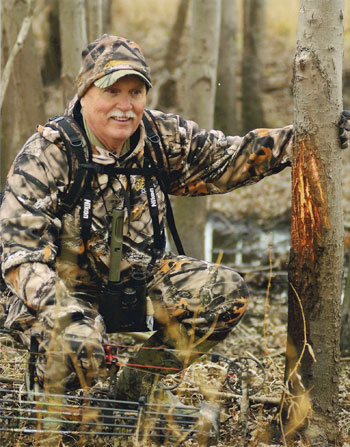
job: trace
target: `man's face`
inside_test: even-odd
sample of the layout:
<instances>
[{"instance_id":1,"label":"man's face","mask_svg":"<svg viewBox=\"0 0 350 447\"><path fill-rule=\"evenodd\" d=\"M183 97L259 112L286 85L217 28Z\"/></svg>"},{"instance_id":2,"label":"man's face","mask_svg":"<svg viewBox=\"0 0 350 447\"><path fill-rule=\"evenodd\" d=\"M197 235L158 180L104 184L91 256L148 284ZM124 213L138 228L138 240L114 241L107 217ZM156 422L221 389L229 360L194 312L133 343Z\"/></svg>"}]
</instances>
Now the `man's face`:
<instances>
[{"instance_id":1,"label":"man's face","mask_svg":"<svg viewBox=\"0 0 350 447\"><path fill-rule=\"evenodd\" d=\"M124 143L137 129L141 121L144 110L146 106L146 97L147 93L145 84L142 79L135 75L127 75L109 87L102 89L92 85L81 99L81 104L85 119L89 127L94 134L105 146L109 150L119 155Z\"/></svg>"}]
</instances>

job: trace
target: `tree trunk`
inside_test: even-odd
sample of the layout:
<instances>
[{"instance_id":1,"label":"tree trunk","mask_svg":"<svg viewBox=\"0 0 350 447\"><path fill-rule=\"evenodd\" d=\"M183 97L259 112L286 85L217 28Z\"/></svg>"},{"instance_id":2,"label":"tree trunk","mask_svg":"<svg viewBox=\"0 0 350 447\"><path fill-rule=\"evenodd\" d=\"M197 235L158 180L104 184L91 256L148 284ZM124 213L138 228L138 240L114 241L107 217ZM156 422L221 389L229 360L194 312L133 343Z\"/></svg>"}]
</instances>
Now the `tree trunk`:
<instances>
[{"instance_id":1,"label":"tree trunk","mask_svg":"<svg viewBox=\"0 0 350 447\"><path fill-rule=\"evenodd\" d=\"M350 356L350 256L347 256L347 277L341 313L341 325L340 346L341 354L344 356Z\"/></svg>"},{"instance_id":2,"label":"tree trunk","mask_svg":"<svg viewBox=\"0 0 350 447\"><path fill-rule=\"evenodd\" d=\"M244 0L244 7L243 53L242 60L242 132L246 133L255 128L265 127L262 91L263 93L263 51L264 29L266 25L265 16L265 0Z\"/></svg>"},{"instance_id":3,"label":"tree trunk","mask_svg":"<svg viewBox=\"0 0 350 447\"><path fill-rule=\"evenodd\" d=\"M75 80L79 70L81 59L81 52L87 45L87 38L85 12L85 4L84 0L59 0L59 7L60 34L61 42L61 49L62 65L61 80L63 87L63 94L64 102L68 101L76 92L76 85Z\"/></svg>"},{"instance_id":4,"label":"tree trunk","mask_svg":"<svg viewBox=\"0 0 350 447\"><path fill-rule=\"evenodd\" d=\"M30 27L20 52L15 58L10 80L10 86L7 90L4 103L1 112L1 181L3 186L9 167L20 148L34 131L37 124L45 122L45 116L43 90L38 56L36 50L32 28ZM1 3L2 11L2 22L5 26L5 30L8 49L10 55L15 44L24 19L32 14L26 0L7 0Z\"/></svg>"},{"instance_id":5,"label":"tree trunk","mask_svg":"<svg viewBox=\"0 0 350 447\"><path fill-rule=\"evenodd\" d=\"M341 174L341 160L337 125L342 108L342 98L343 0L300 0L298 40L294 66L294 99L295 143L292 162L292 224L289 278L288 341L287 348L286 379L292 402L287 431L295 430L307 421L309 426L306 433L312 445L335 445L337 434L337 424L339 380L339 352L340 302L343 265L343 232Z\"/></svg>"},{"instance_id":6,"label":"tree trunk","mask_svg":"<svg viewBox=\"0 0 350 447\"><path fill-rule=\"evenodd\" d=\"M235 0L222 0L221 13L221 25L217 82L216 94L215 117L215 128L220 129L227 135L234 135L238 134L237 124L236 103L236 65L237 57L236 34L236 17L237 13Z\"/></svg>"},{"instance_id":7,"label":"tree trunk","mask_svg":"<svg viewBox=\"0 0 350 447\"><path fill-rule=\"evenodd\" d=\"M110 34L111 30L111 21L112 13L111 15L112 4L112 0L102 0L102 34Z\"/></svg>"},{"instance_id":8,"label":"tree trunk","mask_svg":"<svg viewBox=\"0 0 350 447\"><path fill-rule=\"evenodd\" d=\"M61 71L61 49L59 25L59 13L58 0L46 0L49 5L48 22L49 20L49 31L47 47L44 56L44 63L42 69L42 74L43 80L46 85L59 80Z\"/></svg>"},{"instance_id":9,"label":"tree trunk","mask_svg":"<svg viewBox=\"0 0 350 447\"><path fill-rule=\"evenodd\" d=\"M86 5L87 30L87 36L88 42L92 42L102 35L103 21L103 0L87 0Z\"/></svg>"},{"instance_id":10,"label":"tree trunk","mask_svg":"<svg viewBox=\"0 0 350 447\"><path fill-rule=\"evenodd\" d=\"M176 19L171 31L167 51L164 60L164 65L165 69L169 74L169 79L166 79L164 83L160 88L157 108L163 109L163 108L167 109L174 106L176 102L176 90L177 82L172 76L178 65L178 57L177 57L179 45L185 29L187 15L189 8L189 0L181 0L178 9Z\"/></svg>"},{"instance_id":11,"label":"tree trunk","mask_svg":"<svg viewBox=\"0 0 350 447\"><path fill-rule=\"evenodd\" d=\"M192 21L189 53L185 81L185 91L184 118L196 121L202 127L208 129L213 128L216 84L216 75L218 58L221 0L197 0L192 3ZM178 197L175 201L174 211L180 236L182 240L186 254L202 259L204 255L204 233L207 216L207 201L205 197L188 198Z\"/></svg>"}]
</instances>

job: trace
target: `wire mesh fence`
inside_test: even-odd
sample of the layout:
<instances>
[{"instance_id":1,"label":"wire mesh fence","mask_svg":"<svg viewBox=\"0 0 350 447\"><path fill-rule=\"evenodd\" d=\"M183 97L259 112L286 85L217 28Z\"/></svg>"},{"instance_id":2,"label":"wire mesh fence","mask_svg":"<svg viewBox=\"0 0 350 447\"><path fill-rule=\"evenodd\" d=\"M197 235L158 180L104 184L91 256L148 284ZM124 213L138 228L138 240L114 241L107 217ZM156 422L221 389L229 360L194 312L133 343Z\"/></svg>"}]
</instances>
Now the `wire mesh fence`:
<instances>
[{"instance_id":1,"label":"wire mesh fence","mask_svg":"<svg viewBox=\"0 0 350 447\"><path fill-rule=\"evenodd\" d=\"M2 387L0 391L0 437L7 446L10 439L22 439L24 444L31 441L31 445L37 445L51 437L59 438L69 445L73 445L77 438L101 439L124 438L132 439L136 445L147 439L159 444L169 443L178 445L186 439L205 439L205 445L211 444L213 439L219 435L214 431L217 425L218 409L211 405L205 403L201 408L186 406L185 412L182 406L172 406L159 403L148 403L143 397L137 402L115 400L102 397L37 393L35 397L23 389Z\"/></svg>"}]
</instances>

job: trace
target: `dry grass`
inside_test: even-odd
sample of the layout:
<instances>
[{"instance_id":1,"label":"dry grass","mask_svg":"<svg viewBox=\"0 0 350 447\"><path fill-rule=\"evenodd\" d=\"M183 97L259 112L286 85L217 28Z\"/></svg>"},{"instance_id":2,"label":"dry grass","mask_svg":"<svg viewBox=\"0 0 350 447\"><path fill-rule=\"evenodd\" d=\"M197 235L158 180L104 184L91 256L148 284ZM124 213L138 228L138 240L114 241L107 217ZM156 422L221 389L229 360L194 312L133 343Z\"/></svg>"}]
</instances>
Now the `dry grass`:
<instances>
[{"instance_id":1,"label":"dry grass","mask_svg":"<svg viewBox=\"0 0 350 447\"><path fill-rule=\"evenodd\" d=\"M219 399L223 410L218 447L241 447L245 445L252 447L265 447L275 445L283 445L282 441L276 441L276 434L279 430L279 412L277 403L281 397L284 390L284 350L286 343L286 325L287 309L285 298L271 295L267 301L265 293L253 295L251 306L244 322L240 324L226 341L217 347L216 351L233 360L244 355L258 359L265 368L266 380L263 386L250 401L247 425L245 429L241 426L242 411L241 398L233 394L229 387L222 382L227 370L224 363L213 363L209 358L191 366L183 377L177 393L182 402L188 405L199 406L203 400ZM0 375L4 375L22 380L27 355L13 346L7 337L2 337L0 346L1 364ZM339 427L345 438L350 443L350 380L350 362L342 362L340 393L340 418ZM119 445L113 441L102 440L96 441L93 437L85 440L85 445L112 446ZM134 341L129 337L119 336L115 340L126 347ZM134 352L134 347L124 348L123 359ZM289 446L307 447L306 443L294 441ZM30 437L21 440L21 446L30 445ZM198 447L197 443L192 440L183 445ZM74 446L79 444L65 440L63 445ZM144 443L150 447L152 443Z\"/></svg>"}]
</instances>

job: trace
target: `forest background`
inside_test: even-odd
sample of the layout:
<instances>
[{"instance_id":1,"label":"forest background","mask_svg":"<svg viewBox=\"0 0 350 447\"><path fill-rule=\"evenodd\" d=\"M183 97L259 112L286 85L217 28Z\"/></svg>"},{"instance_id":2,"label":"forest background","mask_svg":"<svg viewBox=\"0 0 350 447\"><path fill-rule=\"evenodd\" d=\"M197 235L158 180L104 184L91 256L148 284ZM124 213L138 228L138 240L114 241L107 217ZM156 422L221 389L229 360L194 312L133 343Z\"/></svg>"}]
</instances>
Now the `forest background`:
<instances>
[{"instance_id":1,"label":"forest background","mask_svg":"<svg viewBox=\"0 0 350 447\"><path fill-rule=\"evenodd\" d=\"M298 0L266 0L266 13L262 48L263 82L262 86L263 110L262 124L267 127L279 127L293 122L293 108L292 83L298 13ZM270 302L266 301L266 291L272 277L257 268L247 269L246 278L254 293L248 317L238 332L222 349L231 356L237 356L248 351L259 358L264 357L264 365L268 370L268 387L263 393L275 398L281 392L283 376L283 354L279 357L285 346L286 296L276 282L276 287L269 288L268 298ZM151 69L154 86L164 78L164 60L171 30L180 4L180 0L113 0L111 4L110 33L127 37L140 43ZM229 231L243 223L244 233L251 223L268 229L281 222L288 229L290 218L290 171L286 170L277 175L269 178L258 184L238 190L221 197L216 196L209 199L209 216L224 216L224 230ZM178 42L177 55L176 93L173 104L162 106L163 110L183 114L185 101L183 80L186 71L190 26L190 17L188 13L183 34ZM35 42L41 66L45 67L47 40L50 30L49 13L50 1L34 0L35 11L33 23ZM64 103L62 87L59 77L43 73L44 85L45 118L64 112ZM237 0L236 35L237 54L236 77L237 99L236 108L238 120L236 133L241 133L240 113L242 97L241 92L243 49L243 0ZM274 409L262 407L257 403L250 417L249 428L251 445L261 445L269 422L275 416ZM350 109L350 0L345 0L346 8L344 12L345 38L343 76L344 109ZM347 252L350 242L350 151L344 151L339 153L343 160L343 199L346 234L345 243ZM265 234L268 241L265 248L257 256L262 261L273 262L281 272L287 268L288 246L281 255L278 246L273 246L268 230ZM342 391L341 427L347 440L350 436L349 419L350 412L349 383L344 383L350 370L344 365ZM240 256L229 250L223 252L223 261L236 267ZM3 38L2 45L1 69L5 66L8 49ZM238 408L233 405L229 408L231 421L237 421ZM2 126L6 125L9 118L8 109L2 108ZM2 138L7 132L2 132L1 153L7 150L7 142ZM154 90L149 97L150 104L157 106ZM52 56L54 61L60 61L59 48ZM234 426L227 430L227 436L236 434ZM219 253L222 247L214 246L214 252ZM265 359L267 350L274 355ZM19 148L23 142L16 136ZM1 180L3 185L4 174L2 165ZM228 443L222 437L223 445L233 445ZM277 272L271 283L278 277ZM33 131L37 123L33 121ZM259 250L260 246L252 247Z\"/></svg>"},{"instance_id":2,"label":"forest background","mask_svg":"<svg viewBox=\"0 0 350 447\"><path fill-rule=\"evenodd\" d=\"M262 72L262 93L263 115L261 121L264 127L280 127L293 122L293 104L292 89L293 63L296 47L296 37L298 14L298 0L265 0L265 24L261 48ZM111 13L107 32L127 37L140 43L150 67L154 85L164 81L164 62L170 34L175 21L180 1L176 0L110 0ZM234 192L227 196L210 198L209 204L210 210L218 210L238 218L255 211L263 218L280 215L290 209L289 169L276 177L267 178L263 182ZM54 54L47 55L48 43L54 22L50 22L49 15L55 2L51 0L34 0L33 32L44 84L43 89L46 118L63 112L65 103L59 72L61 60L60 50L57 46ZM174 103L161 109L181 114L184 109L183 83L187 56L191 17L187 13L186 24L177 46L176 94ZM237 119L236 133L241 134L240 110L241 106L241 79L243 51L243 0L236 0L236 75L237 101L235 107ZM350 108L350 1L345 0L344 23L344 53L343 76L344 109ZM8 120L15 121L10 108L5 106L14 103L10 85L5 99L1 114L1 123L2 127L0 149L3 160L9 146L9 137L6 131ZM350 202L350 190L346 185L347 167L350 163L350 154L345 151L342 155L344 162L344 200L345 222L350 222L350 210L347 206ZM6 40L4 23L2 19L1 70L5 66L9 52ZM28 136L19 136L20 130L15 128L11 136L12 142L19 149ZM3 161L0 180L3 188L9 163ZM150 92L149 104L157 107L157 102ZM263 205L258 213L259 197L263 199ZM38 123L33 121L32 125L33 131ZM253 197L257 205L251 206Z\"/></svg>"}]
</instances>

